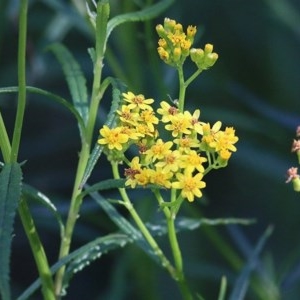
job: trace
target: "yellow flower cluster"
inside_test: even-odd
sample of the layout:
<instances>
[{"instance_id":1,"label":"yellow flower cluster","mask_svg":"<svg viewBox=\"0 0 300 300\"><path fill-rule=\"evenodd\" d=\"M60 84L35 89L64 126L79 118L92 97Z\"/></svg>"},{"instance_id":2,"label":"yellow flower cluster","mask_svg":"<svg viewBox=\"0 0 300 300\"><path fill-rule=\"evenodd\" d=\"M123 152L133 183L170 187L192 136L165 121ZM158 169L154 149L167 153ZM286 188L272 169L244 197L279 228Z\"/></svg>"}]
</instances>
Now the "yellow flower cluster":
<instances>
[{"instance_id":1,"label":"yellow flower cluster","mask_svg":"<svg viewBox=\"0 0 300 300\"><path fill-rule=\"evenodd\" d=\"M160 38L158 42L158 46L157 50L160 57L164 62L172 66L176 67L182 65L186 58L190 55L191 59L196 65L198 69L205 70L214 65L218 57L217 53L213 53L213 46L210 44L206 44L204 50L200 48L191 48L194 40L195 35L197 31L196 27L189 25L184 33L183 29L182 24L178 23L174 20L165 17L164 22L164 26L160 24L156 26L156 30Z\"/></svg>"},{"instance_id":2,"label":"yellow flower cluster","mask_svg":"<svg viewBox=\"0 0 300 300\"><path fill-rule=\"evenodd\" d=\"M142 186L153 184L168 189L172 188L180 190L183 198L193 201L195 197L202 197L201 189L206 185L202 178L208 170L225 166L232 152L236 151L234 144L238 141L233 128L228 127L222 132L221 127L221 122L218 122L211 127L209 123L199 122L200 110L195 110L192 115L189 111L180 112L178 108L165 101L161 102L156 112L152 108L153 99L147 99L142 95L137 95L130 92L123 94L123 102L120 109L116 111L117 121L114 128L109 128L105 125L100 130L101 137L97 142L105 147L113 155L109 157L120 158L128 163L128 167L125 171L126 185L134 188L138 185ZM126 160L124 153L129 147L136 145L139 155L134 157L130 162Z\"/></svg>"}]
</instances>

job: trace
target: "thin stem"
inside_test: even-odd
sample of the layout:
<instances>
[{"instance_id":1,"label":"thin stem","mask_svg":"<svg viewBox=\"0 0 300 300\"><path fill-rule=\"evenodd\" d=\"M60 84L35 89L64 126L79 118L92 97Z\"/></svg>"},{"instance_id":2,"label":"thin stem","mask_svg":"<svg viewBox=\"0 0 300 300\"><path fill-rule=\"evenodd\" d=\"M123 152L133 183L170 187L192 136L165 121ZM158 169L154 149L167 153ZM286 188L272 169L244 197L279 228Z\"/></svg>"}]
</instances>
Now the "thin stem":
<instances>
[{"instance_id":1,"label":"thin stem","mask_svg":"<svg viewBox=\"0 0 300 300\"><path fill-rule=\"evenodd\" d=\"M183 263L182 256L177 237L175 226L175 215L172 215L171 217L167 219L168 232L169 240L177 272L178 276L178 281L181 293L182 293L183 299L188 300L189 300L193 299L192 295L189 289L186 281L185 278L183 270Z\"/></svg>"},{"instance_id":2,"label":"thin stem","mask_svg":"<svg viewBox=\"0 0 300 300\"><path fill-rule=\"evenodd\" d=\"M44 249L37 232L30 212L25 199L21 199L19 206L19 214L25 231L30 244L31 248L38 270L39 274L42 284L42 290L43 296L45 300L52 300L56 299L54 291L54 286L47 258Z\"/></svg>"},{"instance_id":3,"label":"thin stem","mask_svg":"<svg viewBox=\"0 0 300 300\"><path fill-rule=\"evenodd\" d=\"M153 250L154 252L161 262L162 266L167 269L172 278L178 281L178 276L177 271L172 265L165 255L164 254L159 246L151 234L138 214L134 208L124 188L119 188L119 191L122 198L124 202L126 207L131 215L136 224L145 238L149 245ZM112 167L113 175L115 179L119 179L120 177L118 168L118 164L114 162L112 162Z\"/></svg>"},{"instance_id":4,"label":"thin stem","mask_svg":"<svg viewBox=\"0 0 300 300\"><path fill-rule=\"evenodd\" d=\"M0 139L1 141L0 146L4 162L9 162L10 158L11 151L11 147L10 143L6 129L2 116L1 111L0 114Z\"/></svg>"},{"instance_id":5,"label":"thin stem","mask_svg":"<svg viewBox=\"0 0 300 300\"><path fill-rule=\"evenodd\" d=\"M63 258L64 256L68 255L70 248L73 233L75 225L79 215L79 211L81 206L82 200L79 196L82 190L80 187L83 176L88 160L90 152L90 144L85 143L82 147L79 157L78 165L75 180L74 186L72 194L70 207L65 229L65 233L62 239L61 245L59 253L59 259ZM65 271L65 267L63 267L56 273L55 288L55 292L57 297L59 298L63 287L62 284Z\"/></svg>"},{"instance_id":6,"label":"thin stem","mask_svg":"<svg viewBox=\"0 0 300 300\"><path fill-rule=\"evenodd\" d=\"M13 136L11 153L11 157L10 159L12 163L17 161L20 143L23 123L25 109L26 103L26 45L27 23L28 0L22 0L20 7L19 29L18 50L18 102L17 111L14 129Z\"/></svg>"},{"instance_id":7,"label":"thin stem","mask_svg":"<svg viewBox=\"0 0 300 300\"><path fill-rule=\"evenodd\" d=\"M178 73L179 83L179 96L178 100L179 102L178 107L181 113L184 109L185 95L186 91L186 87L184 77L182 65L177 68Z\"/></svg>"},{"instance_id":8,"label":"thin stem","mask_svg":"<svg viewBox=\"0 0 300 300\"><path fill-rule=\"evenodd\" d=\"M107 26L107 22L109 14L109 4L99 2L97 8L96 31L96 42L95 53L96 55L93 70L94 74L91 101L89 109L89 116L86 129L86 136L83 140L82 147L79 158L75 180L72 194L70 207L66 224L65 233L62 239L59 254L59 259L69 254L74 229L79 213L82 201L82 197L79 196L82 190L82 180L89 159L93 135L95 128L96 119L99 106L101 100L104 92L108 85L108 81L102 86L101 80L102 74L104 53L105 53L107 38L106 34ZM65 267L63 267L56 273L55 290L58 299L60 296L63 288L62 284L65 271Z\"/></svg>"},{"instance_id":9,"label":"thin stem","mask_svg":"<svg viewBox=\"0 0 300 300\"><path fill-rule=\"evenodd\" d=\"M186 80L185 84L186 88L187 88L189 84L199 76L199 75L202 71L202 69L199 69L194 73Z\"/></svg>"}]
</instances>

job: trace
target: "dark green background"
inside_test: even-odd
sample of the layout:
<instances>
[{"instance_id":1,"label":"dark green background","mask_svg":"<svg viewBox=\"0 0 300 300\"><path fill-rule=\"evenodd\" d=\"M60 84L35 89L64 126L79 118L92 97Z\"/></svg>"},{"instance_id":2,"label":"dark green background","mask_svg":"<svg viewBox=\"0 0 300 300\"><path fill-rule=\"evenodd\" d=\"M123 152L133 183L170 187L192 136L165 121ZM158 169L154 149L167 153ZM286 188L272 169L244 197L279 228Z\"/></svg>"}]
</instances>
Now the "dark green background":
<instances>
[{"instance_id":1,"label":"dark green background","mask_svg":"<svg viewBox=\"0 0 300 300\"><path fill-rule=\"evenodd\" d=\"M233 156L227 168L210 173L206 179L205 200L184 205L182 215L198 217L200 213L209 218L221 217L256 218L256 224L247 227L233 226L215 228L218 234L231 246L234 253L245 261L269 224L274 225L274 231L263 250L255 273L261 289L277 289L283 299L299 299L300 245L300 198L285 181L286 169L297 164L296 156L290 150L296 127L300 124L299 104L300 94L300 5L298 0L205 0L178 0L163 15L148 23L134 23L121 26L114 31L109 42L109 56L105 62L105 75L120 77L134 93L142 93L159 101L167 98L167 93L175 100L178 91L176 71L160 62L156 53L157 37L154 28L165 16L176 20L185 26L192 24L198 27L196 46L201 47L211 42L220 58L212 69L203 73L190 87L187 93L187 105L190 109L201 108L201 120L212 122L221 120L225 126L234 126L240 139L237 145L238 151ZM29 95L23 134L20 158L27 161L24 167L24 181L36 187L51 198L63 216L66 216L76 166L77 154L80 149L77 125L65 109L45 98ZM45 47L53 42L61 41L70 49L81 65L87 77L90 91L92 76L92 66L87 50L94 42L91 29L69 1L30 1L28 25L27 74L27 85L39 87L71 99L59 65ZM74 277L65 299L180 299L176 286L161 269L154 264L137 247L131 246L103 256L91 266ZM229 262L230 253L223 247L214 243L209 233L203 227L194 231L181 233L179 237L182 247L187 277L194 289L200 291L206 299L216 299L221 276L227 275L229 295L240 272ZM18 8L15 1L0 1L0 87L17 85L17 64ZM17 216L13 243L11 281L15 297L36 278L37 274L29 246ZM115 231L115 227L91 199L86 199L76 228L73 245L74 249L96 237ZM51 262L55 263L59 242L58 226L45 208L33 203L31 208ZM158 216L156 204L150 194L136 192L135 205L147 220L154 221ZM10 134L12 133L17 96L0 94L0 108ZM139 5L150 1L111 0L111 16L138 9ZM92 175L91 183L107 178L110 168L103 157ZM99 127L104 122L110 99L108 94L99 113ZM245 299L260 299L251 286ZM194 69L187 63L187 75ZM167 244L163 237L159 239L164 248Z\"/></svg>"}]
</instances>

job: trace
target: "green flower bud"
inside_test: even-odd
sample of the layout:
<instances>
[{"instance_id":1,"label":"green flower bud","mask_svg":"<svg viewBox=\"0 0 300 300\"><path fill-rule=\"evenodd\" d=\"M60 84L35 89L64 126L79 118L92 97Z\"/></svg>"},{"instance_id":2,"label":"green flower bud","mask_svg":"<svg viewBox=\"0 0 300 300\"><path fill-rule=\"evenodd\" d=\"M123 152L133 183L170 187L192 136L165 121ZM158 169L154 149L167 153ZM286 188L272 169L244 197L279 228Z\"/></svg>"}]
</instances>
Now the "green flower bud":
<instances>
[{"instance_id":1,"label":"green flower bud","mask_svg":"<svg viewBox=\"0 0 300 300\"><path fill-rule=\"evenodd\" d=\"M300 179L298 176L296 179L295 177L292 181L294 191L299 192L300 192Z\"/></svg>"}]
</instances>

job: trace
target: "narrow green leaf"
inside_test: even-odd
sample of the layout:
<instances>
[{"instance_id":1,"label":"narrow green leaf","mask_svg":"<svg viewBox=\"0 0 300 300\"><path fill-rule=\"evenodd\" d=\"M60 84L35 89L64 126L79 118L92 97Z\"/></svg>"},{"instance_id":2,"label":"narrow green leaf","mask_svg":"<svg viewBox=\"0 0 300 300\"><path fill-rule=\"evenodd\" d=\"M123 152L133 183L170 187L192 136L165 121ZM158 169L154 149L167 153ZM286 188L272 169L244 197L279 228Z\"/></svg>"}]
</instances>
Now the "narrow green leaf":
<instances>
[{"instance_id":1,"label":"narrow green leaf","mask_svg":"<svg viewBox=\"0 0 300 300\"><path fill-rule=\"evenodd\" d=\"M248 287L251 273L256 266L260 253L262 250L268 238L269 238L273 231L273 227L269 226L259 239L254 249L252 254L249 258L247 263L241 272L235 283L234 288L229 298L231 300L241 300L245 299L245 295Z\"/></svg>"},{"instance_id":2,"label":"narrow green leaf","mask_svg":"<svg viewBox=\"0 0 300 300\"><path fill-rule=\"evenodd\" d=\"M3 300L10 300L9 272L9 266L11 250L11 242L12 238L13 226L15 215L18 205L21 193L21 189L22 173L20 165L17 163L5 164L0 174L0 254L0 264L1 268L0 277L0 294Z\"/></svg>"},{"instance_id":3,"label":"narrow green leaf","mask_svg":"<svg viewBox=\"0 0 300 300\"><path fill-rule=\"evenodd\" d=\"M42 89L36 88L37 87L26 86L26 91L30 93L33 93L45 96L48 98L53 100L62 105L70 111L76 119L81 132L85 132L85 126L82 118L79 113L73 106L73 105L63 98L57 95ZM0 88L0 93L17 93L18 91L18 87L3 87L5 88Z\"/></svg>"},{"instance_id":4,"label":"narrow green leaf","mask_svg":"<svg viewBox=\"0 0 300 300\"><path fill-rule=\"evenodd\" d=\"M132 239L128 235L122 234L117 233L115 234L110 234L106 236L97 238L93 241L88 243L74 251L57 262L51 267L51 273L55 274L62 266L67 265L66 276L64 284L66 284L73 274L78 272L88 265L93 261L109 251L122 247L124 247L127 243L131 243ZM40 279L36 279L16 300L28 300L33 293L40 287L41 283Z\"/></svg>"},{"instance_id":5,"label":"narrow green leaf","mask_svg":"<svg viewBox=\"0 0 300 300\"><path fill-rule=\"evenodd\" d=\"M177 232L188 230L193 230L197 229L201 226L221 226L233 224L245 225L249 225L254 223L255 221L251 219L226 218L222 219L209 219L205 218L197 219L182 217L178 217L175 221L175 227ZM168 228L165 220L163 220L154 224L148 223L146 225L153 235L162 235L167 234Z\"/></svg>"},{"instance_id":6,"label":"narrow green leaf","mask_svg":"<svg viewBox=\"0 0 300 300\"><path fill-rule=\"evenodd\" d=\"M175 0L163 0L165 1L160 1L155 4L145 8L139 11L127 13L120 15L116 16L109 21L107 25L107 40L109 36L111 34L112 30L121 24L126 22L130 22L143 21L151 19L159 15L160 14L170 6L174 1Z\"/></svg>"},{"instance_id":7,"label":"narrow green leaf","mask_svg":"<svg viewBox=\"0 0 300 300\"><path fill-rule=\"evenodd\" d=\"M66 47L59 43L55 43L47 48L52 51L61 65L68 84L69 90L71 94L73 102L75 108L79 113L83 120L86 125L87 123L89 113L86 80L84 76L80 66L75 59L71 53Z\"/></svg>"},{"instance_id":8,"label":"narrow green leaf","mask_svg":"<svg viewBox=\"0 0 300 300\"><path fill-rule=\"evenodd\" d=\"M218 300L225 300L225 296L227 287L227 280L225 276L223 276L221 280L221 284L219 293L218 298Z\"/></svg>"},{"instance_id":9,"label":"narrow green leaf","mask_svg":"<svg viewBox=\"0 0 300 300\"><path fill-rule=\"evenodd\" d=\"M60 228L60 231L62 237L63 235L64 229L64 225L60 215L58 212L57 208L55 206L47 196L33 187L24 183L23 186L23 196L24 196L26 200L35 200L42 204L44 206L53 214L57 221Z\"/></svg>"},{"instance_id":10,"label":"narrow green leaf","mask_svg":"<svg viewBox=\"0 0 300 300\"><path fill-rule=\"evenodd\" d=\"M122 92L124 92L126 87L120 80L110 77L109 77L105 80L109 81L112 85L112 100L110 110L107 116L107 119L105 123L108 127L113 127L115 120L116 114L116 110L118 110L120 105ZM82 181L79 187L83 187L85 183L86 183L92 172L94 168L102 153L104 147L96 142L96 143L89 158L86 169L84 173Z\"/></svg>"},{"instance_id":11,"label":"narrow green leaf","mask_svg":"<svg viewBox=\"0 0 300 300\"><path fill-rule=\"evenodd\" d=\"M107 214L114 223L118 226L121 231L130 236L139 247L153 259L157 262L158 262L157 256L155 255L154 255L153 251L148 244L144 238L139 230L138 230L118 212L111 203L101 196L99 193L93 192L94 193L90 193L90 195L102 208Z\"/></svg>"}]
</instances>

